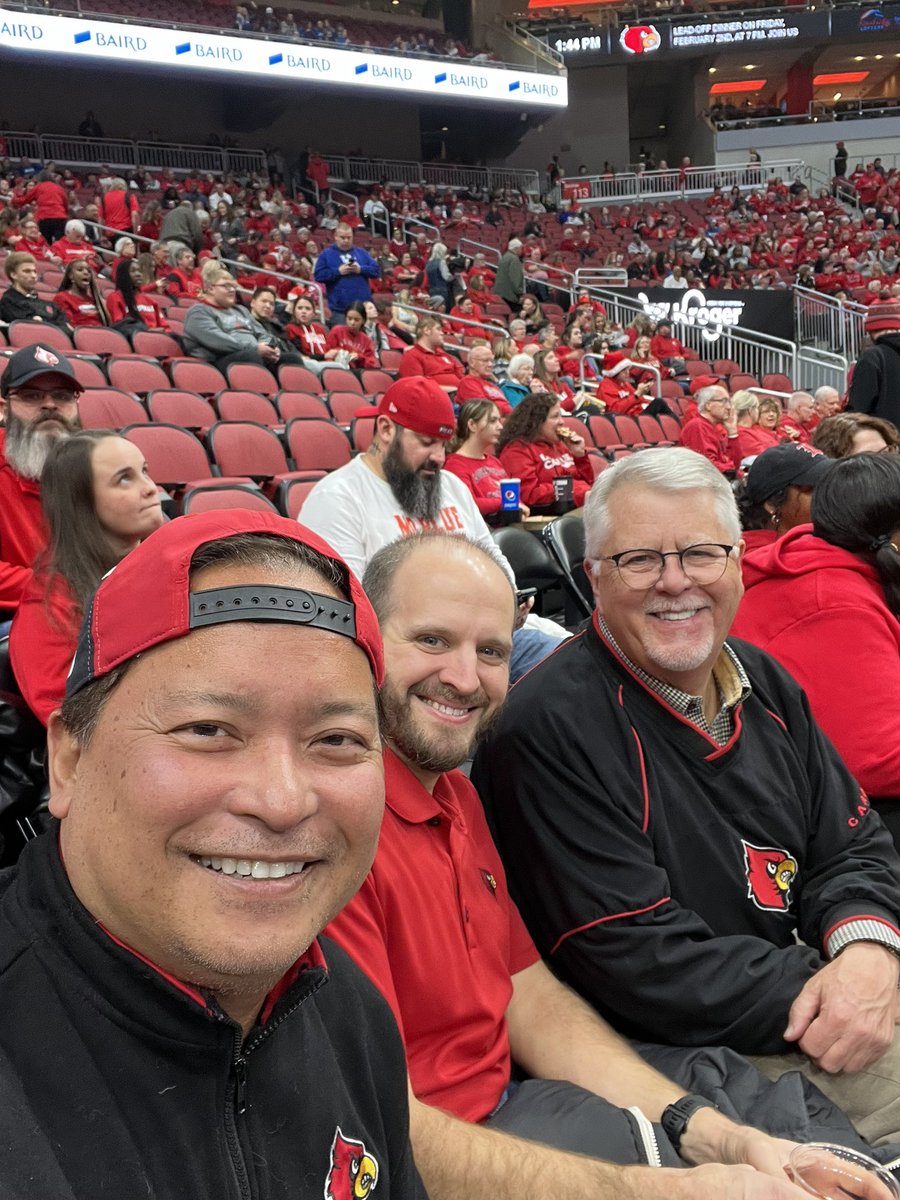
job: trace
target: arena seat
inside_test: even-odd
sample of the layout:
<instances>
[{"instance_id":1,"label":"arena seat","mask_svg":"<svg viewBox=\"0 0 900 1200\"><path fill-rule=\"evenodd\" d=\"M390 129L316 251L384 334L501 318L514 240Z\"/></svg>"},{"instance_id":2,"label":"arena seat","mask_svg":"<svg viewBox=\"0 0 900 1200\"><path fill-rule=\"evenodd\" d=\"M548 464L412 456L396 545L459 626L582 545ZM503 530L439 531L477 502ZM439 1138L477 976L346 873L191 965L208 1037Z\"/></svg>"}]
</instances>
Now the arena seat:
<instances>
[{"instance_id":1,"label":"arena seat","mask_svg":"<svg viewBox=\"0 0 900 1200\"><path fill-rule=\"evenodd\" d=\"M298 475L287 460L281 440L272 429L262 424L247 422L219 421L210 428L207 441L212 460L225 475L248 477L261 486L269 498L274 498L279 484Z\"/></svg>"},{"instance_id":2,"label":"arena seat","mask_svg":"<svg viewBox=\"0 0 900 1200\"><path fill-rule=\"evenodd\" d=\"M152 331L140 331L133 334L132 343L135 353L158 359L164 359L182 356L183 350L176 338L169 334Z\"/></svg>"},{"instance_id":3,"label":"arena seat","mask_svg":"<svg viewBox=\"0 0 900 1200\"><path fill-rule=\"evenodd\" d=\"M303 392L287 391L281 391L275 398L275 405L282 422L286 423L293 419L313 419L330 420L330 413L325 401L322 397Z\"/></svg>"},{"instance_id":4,"label":"arena seat","mask_svg":"<svg viewBox=\"0 0 900 1200\"><path fill-rule=\"evenodd\" d=\"M544 595L548 590L564 587L564 574L559 565L540 538L515 524L493 531L493 538L513 570L518 588L537 588L536 609L542 612Z\"/></svg>"},{"instance_id":5,"label":"arena seat","mask_svg":"<svg viewBox=\"0 0 900 1200\"><path fill-rule=\"evenodd\" d=\"M731 375L727 381L730 393L733 394L737 391L752 388L757 388L760 386L758 381L755 376L747 373L736 373Z\"/></svg>"},{"instance_id":6,"label":"arena seat","mask_svg":"<svg viewBox=\"0 0 900 1200\"><path fill-rule=\"evenodd\" d=\"M374 409L372 418L364 417L356 417L351 421L349 432L352 449L360 454L366 452L371 444L374 436L375 422L375 414Z\"/></svg>"},{"instance_id":7,"label":"arena seat","mask_svg":"<svg viewBox=\"0 0 900 1200\"><path fill-rule=\"evenodd\" d=\"M383 370L373 369L362 369L361 374L362 387L365 394L379 396L394 382L393 377Z\"/></svg>"},{"instance_id":8,"label":"arena seat","mask_svg":"<svg viewBox=\"0 0 900 1200\"><path fill-rule=\"evenodd\" d=\"M616 430L623 445L629 449L648 449L648 443L636 419L629 415L616 413L613 418Z\"/></svg>"},{"instance_id":9,"label":"arena seat","mask_svg":"<svg viewBox=\"0 0 900 1200\"><path fill-rule=\"evenodd\" d=\"M208 401L196 393L175 389L166 388L151 392L147 397L147 406L152 422L179 425L191 431L204 435L218 418L216 412Z\"/></svg>"},{"instance_id":10,"label":"arena seat","mask_svg":"<svg viewBox=\"0 0 900 1200\"><path fill-rule=\"evenodd\" d=\"M81 394L79 401L79 416L84 429L120 429L124 427L147 423L150 419L142 404L133 395L114 387L88 388Z\"/></svg>"},{"instance_id":11,"label":"arena seat","mask_svg":"<svg viewBox=\"0 0 900 1200\"><path fill-rule=\"evenodd\" d=\"M795 390L792 381L787 375L781 373L763 374L761 386L764 390L789 394Z\"/></svg>"},{"instance_id":12,"label":"arena seat","mask_svg":"<svg viewBox=\"0 0 900 1200\"><path fill-rule=\"evenodd\" d=\"M542 538L562 571L568 603L566 613L567 625L579 620L592 615L594 608L593 594L584 566L586 552L584 522L582 518L564 515L546 525L542 532Z\"/></svg>"},{"instance_id":13,"label":"arena seat","mask_svg":"<svg viewBox=\"0 0 900 1200\"><path fill-rule=\"evenodd\" d=\"M385 371L398 371L402 360L403 352L399 350L383 350L380 355L382 367Z\"/></svg>"},{"instance_id":14,"label":"arena seat","mask_svg":"<svg viewBox=\"0 0 900 1200\"><path fill-rule=\"evenodd\" d=\"M9 344L14 350L38 343L42 343L55 350L65 352L73 350L73 343L66 331L48 323L23 320L15 320L10 325L8 329Z\"/></svg>"},{"instance_id":15,"label":"arena seat","mask_svg":"<svg viewBox=\"0 0 900 1200\"><path fill-rule=\"evenodd\" d=\"M66 357L75 374L78 381L84 388L104 388L108 386L109 381L98 362L89 358L80 356L76 354L70 354Z\"/></svg>"},{"instance_id":16,"label":"arena seat","mask_svg":"<svg viewBox=\"0 0 900 1200\"><path fill-rule=\"evenodd\" d=\"M600 415L590 415L587 420L587 427L590 435L598 449L609 452L626 449L622 439L611 417Z\"/></svg>"},{"instance_id":17,"label":"arena seat","mask_svg":"<svg viewBox=\"0 0 900 1200\"><path fill-rule=\"evenodd\" d=\"M209 486L192 487L185 492L182 503L182 513L186 515L225 509L239 509L269 512L278 512L277 508L255 486L248 484L237 484L223 487Z\"/></svg>"},{"instance_id":18,"label":"arena seat","mask_svg":"<svg viewBox=\"0 0 900 1200\"><path fill-rule=\"evenodd\" d=\"M229 387L233 389L259 393L263 395L274 396L279 389L279 385L274 376L267 368L253 363L234 363L225 368Z\"/></svg>"},{"instance_id":19,"label":"arena seat","mask_svg":"<svg viewBox=\"0 0 900 1200\"><path fill-rule=\"evenodd\" d=\"M229 386L222 374L215 366L202 360L185 358L172 361L170 365L172 382L176 388L194 392L206 396L214 396Z\"/></svg>"},{"instance_id":20,"label":"arena seat","mask_svg":"<svg viewBox=\"0 0 900 1200\"><path fill-rule=\"evenodd\" d=\"M677 419L667 414L660 413L657 418L667 440L674 445L679 445L681 436L681 426Z\"/></svg>"},{"instance_id":21,"label":"arena seat","mask_svg":"<svg viewBox=\"0 0 900 1200\"><path fill-rule=\"evenodd\" d=\"M328 395L326 403L334 421L343 426L349 426L355 416L357 411L368 402L356 392L334 391Z\"/></svg>"},{"instance_id":22,"label":"arena seat","mask_svg":"<svg viewBox=\"0 0 900 1200\"><path fill-rule=\"evenodd\" d=\"M656 416L640 413L636 418L641 434L647 443L652 446L657 445L665 446L675 444L665 434Z\"/></svg>"},{"instance_id":23,"label":"arena seat","mask_svg":"<svg viewBox=\"0 0 900 1200\"><path fill-rule=\"evenodd\" d=\"M74 330L74 345L77 350L87 353L102 355L130 355L133 349L126 336L115 329L97 326L80 326Z\"/></svg>"},{"instance_id":24,"label":"arena seat","mask_svg":"<svg viewBox=\"0 0 900 1200\"><path fill-rule=\"evenodd\" d=\"M139 447L144 455L151 476L157 484L174 494L182 493L189 488L201 486L228 486L247 483L247 477L224 477L216 475L216 469L211 465L203 446L196 436L180 426L157 423L127 426L121 430L122 435Z\"/></svg>"},{"instance_id":25,"label":"arena seat","mask_svg":"<svg viewBox=\"0 0 900 1200\"><path fill-rule=\"evenodd\" d=\"M157 361L132 355L127 357L110 357L107 363L107 370L111 385L139 395L146 395L151 392L168 386L169 380L165 372Z\"/></svg>"},{"instance_id":26,"label":"arena seat","mask_svg":"<svg viewBox=\"0 0 900 1200\"><path fill-rule=\"evenodd\" d=\"M741 372L741 366L735 360L729 359L716 359L713 364L714 373L726 376Z\"/></svg>"},{"instance_id":27,"label":"arena seat","mask_svg":"<svg viewBox=\"0 0 900 1200\"><path fill-rule=\"evenodd\" d=\"M299 391L315 395L323 395L325 390L318 377L315 373L304 367L296 364L282 364L278 370L278 378L282 389L290 391Z\"/></svg>"},{"instance_id":28,"label":"arena seat","mask_svg":"<svg viewBox=\"0 0 900 1200\"><path fill-rule=\"evenodd\" d=\"M322 386L326 393L333 391L344 392L355 392L362 398L365 394L361 382L353 372L339 367L327 367L322 372L320 378Z\"/></svg>"},{"instance_id":29,"label":"arena seat","mask_svg":"<svg viewBox=\"0 0 900 1200\"><path fill-rule=\"evenodd\" d=\"M297 470L318 470L331 471L347 464L351 458L350 443L345 433L331 422L306 419L288 421L285 431L288 448Z\"/></svg>"},{"instance_id":30,"label":"arena seat","mask_svg":"<svg viewBox=\"0 0 900 1200\"><path fill-rule=\"evenodd\" d=\"M283 423L272 400L254 391L234 388L224 390L217 395L214 402L220 421L247 421L262 424L272 428L281 427Z\"/></svg>"},{"instance_id":31,"label":"arena seat","mask_svg":"<svg viewBox=\"0 0 900 1200\"><path fill-rule=\"evenodd\" d=\"M324 472L308 472L306 478L296 478L285 481L278 490L278 508L286 516L295 520L299 518L303 504L319 478L324 477Z\"/></svg>"}]
</instances>

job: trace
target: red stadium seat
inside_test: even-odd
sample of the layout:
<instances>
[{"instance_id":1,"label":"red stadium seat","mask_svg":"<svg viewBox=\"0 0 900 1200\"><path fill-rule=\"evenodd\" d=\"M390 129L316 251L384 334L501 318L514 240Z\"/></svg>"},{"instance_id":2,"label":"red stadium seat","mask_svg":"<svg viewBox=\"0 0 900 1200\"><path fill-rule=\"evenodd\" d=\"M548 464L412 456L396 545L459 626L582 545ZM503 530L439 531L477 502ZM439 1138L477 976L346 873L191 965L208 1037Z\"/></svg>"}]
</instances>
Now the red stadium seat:
<instances>
[{"instance_id":1,"label":"red stadium seat","mask_svg":"<svg viewBox=\"0 0 900 1200\"><path fill-rule=\"evenodd\" d=\"M778 373L764 375L762 379L762 387L767 390L789 394L795 390L789 377L784 374Z\"/></svg>"},{"instance_id":2,"label":"red stadium seat","mask_svg":"<svg viewBox=\"0 0 900 1200\"><path fill-rule=\"evenodd\" d=\"M194 392L206 396L214 396L227 387L227 382L220 371L213 365L198 359L178 359L171 364L172 382L176 388Z\"/></svg>"},{"instance_id":3,"label":"red stadium seat","mask_svg":"<svg viewBox=\"0 0 900 1200\"><path fill-rule=\"evenodd\" d=\"M132 340L134 351L138 354L159 359L164 359L181 356L183 352L182 348L176 338L168 334L151 331L139 331L134 334Z\"/></svg>"},{"instance_id":4,"label":"red stadium seat","mask_svg":"<svg viewBox=\"0 0 900 1200\"><path fill-rule=\"evenodd\" d=\"M17 349L37 343L42 343L55 350L64 352L73 350L73 344L68 334L56 326L41 322L33 322L25 320L16 320L11 323L8 330L9 345L13 348Z\"/></svg>"},{"instance_id":5,"label":"red stadium seat","mask_svg":"<svg viewBox=\"0 0 900 1200\"><path fill-rule=\"evenodd\" d=\"M648 447L648 443L641 430L640 426L635 418L625 414L616 414L614 418L615 426L621 441L628 449L643 449Z\"/></svg>"},{"instance_id":6,"label":"red stadium seat","mask_svg":"<svg viewBox=\"0 0 900 1200\"><path fill-rule=\"evenodd\" d=\"M659 422L656 417L645 413L638 415L636 419L642 436L649 445L660 445L677 444L666 437Z\"/></svg>"},{"instance_id":7,"label":"red stadium seat","mask_svg":"<svg viewBox=\"0 0 900 1200\"><path fill-rule=\"evenodd\" d=\"M275 398L275 404L281 419L283 423L296 418L329 420L330 414L325 401L322 397L302 392L282 391Z\"/></svg>"},{"instance_id":8,"label":"red stadium seat","mask_svg":"<svg viewBox=\"0 0 900 1200\"><path fill-rule=\"evenodd\" d=\"M334 421L343 426L349 426L355 417L357 411L366 405L366 400L356 392L334 391L328 396L327 404ZM373 405L373 417L375 412Z\"/></svg>"},{"instance_id":9,"label":"red stadium seat","mask_svg":"<svg viewBox=\"0 0 900 1200\"><path fill-rule=\"evenodd\" d=\"M120 429L126 426L147 423L149 419L146 411L139 401L133 396L116 388L88 388L81 395L79 401L79 416L84 429Z\"/></svg>"},{"instance_id":10,"label":"red stadium seat","mask_svg":"<svg viewBox=\"0 0 900 1200\"><path fill-rule=\"evenodd\" d=\"M202 486L227 486L246 483L246 478L217 478L201 442L189 431L178 426L159 423L125 427L121 433L140 448L147 462L150 474L156 483L173 493L181 492L188 488Z\"/></svg>"},{"instance_id":11,"label":"red stadium seat","mask_svg":"<svg viewBox=\"0 0 900 1200\"><path fill-rule=\"evenodd\" d=\"M298 470L332 470L347 464L351 458L351 449L347 436L332 423L312 420L295 420L289 422L285 432L290 453Z\"/></svg>"},{"instance_id":12,"label":"red stadium seat","mask_svg":"<svg viewBox=\"0 0 900 1200\"><path fill-rule=\"evenodd\" d=\"M248 422L219 421L210 429L207 442L213 460L225 475L248 477L261 486L268 496L273 498L280 483L299 474L291 468L278 435L265 425ZM298 422L305 425L313 422Z\"/></svg>"},{"instance_id":13,"label":"red stadium seat","mask_svg":"<svg viewBox=\"0 0 900 1200\"><path fill-rule=\"evenodd\" d=\"M165 372L158 362L133 355L128 357L110 357L107 366L110 382L114 386L139 395L146 395L155 390L168 387L169 380Z\"/></svg>"},{"instance_id":14,"label":"red stadium seat","mask_svg":"<svg viewBox=\"0 0 900 1200\"><path fill-rule=\"evenodd\" d=\"M161 389L148 394L147 404L151 419L155 422L178 425L194 432L205 434L218 418L211 404L202 397L194 393L175 389Z\"/></svg>"},{"instance_id":15,"label":"red stadium seat","mask_svg":"<svg viewBox=\"0 0 900 1200\"><path fill-rule=\"evenodd\" d=\"M677 419L667 414L660 414L657 418L663 431L665 438L674 445L680 445L681 430L681 426Z\"/></svg>"},{"instance_id":16,"label":"red stadium seat","mask_svg":"<svg viewBox=\"0 0 900 1200\"><path fill-rule=\"evenodd\" d=\"M745 373L731 375L727 381L730 393L733 394L737 391L752 388L759 388L759 383L755 376Z\"/></svg>"},{"instance_id":17,"label":"red stadium seat","mask_svg":"<svg viewBox=\"0 0 900 1200\"><path fill-rule=\"evenodd\" d=\"M225 389L215 399L215 405L221 421L247 421L259 423L271 427L280 427L283 423L270 399L251 390Z\"/></svg>"},{"instance_id":18,"label":"red stadium seat","mask_svg":"<svg viewBox=\"0 0 900 1200\"><path fill-rule=\"evenodd\" d=\"M397 350L383 350L380 355L382 367L385 371L398 371L403 355L403 351Z\"/></svg>"},{"instance_id":19,"label":"red stadium seat","mask_svg":"<svg viewBox=\"0 0 900 1200\"><path fill-rule=\"evenodd\" d=\"M74 354L67 356L68 361L81 385L85 388L104 388L108 386L109 381L97 362L89 358L84 358Z\"/></svg>"},{"instance_id":20,"label":"red stadium seat","mask_svg":"<svg viewBox=\"0 0 900 1200\"><path fill-rule=\"evenodd\" d=\"M274 396L279 389L279 385L274 376L267 368L253 363L233 363L226 368L229 387L233 389L259 393L263 395Z\"/></svg>"},{"instance_id":21,"label":"red stadium seat","mask_svg":"<svg viewBox=\"0 0 900 1200\"><path fill-rule=\"evenodd\" d=\"M621 450L625 448L622 438L618 432L611 418L600 415L590 415L587 424L588 430L597 448L606 451Z\"/></svg>"},{"instance_id":22,"label":"red stadium seat","mask_svg":"<svg viewBox=\"0 0 900 1200\"><path fill-rule=\"evenodd\" d=\"M126 336L117 330L103 327L82 326L75 329L74 334L74 344L76 349L83 352L100 355L128 355L133 351Z\"/></svg>"},{"instance_id":23,"label":"red stadium seat","mask_svg":"<svg viewBox=\"0 0 900 1200\"><path fill-rule=\"evenodd\" d=\"M714 373L719 375L728 376L735 373L740 373L741 369L740 365L734 360L728 359L718 359L713 363Z\"/></svg>"},{"instance_id":24,"label":"red stadium seat","mask_svg":"<svg viewBox=\"0 0 900 1200\"><path fill-rule=\"evenodd\" d=\"M394 381L391 375L382 370L370 369L363 369L361 373L362 387L365 394L380 396Z\"/></svg>"},{"instance_id":25,"label":"red stadium seat","mask_svg":"<svg viewBox=\"0 0 900 1200\"><path fill-rule=\"evenodd\" d=\"M280 384L282 389L292 391L300 391L316 395L323 395L325 390L316 374L304 367L296 364L284 364L279 367L278 374Z\"/></svg>"},{"instance_id":26,"label":"red stadium seat","mask_svg":"<svg viewBox=\"0 0 900 1200\"><path fill-rule=\"evenodd\" d=\"M704 360L696 360L685 363L686 373L691 378L701 375L712 375L717 373L709 362Z\"/></svg>"},{"instance_id":27,"label":"red stadium seat","mask_svg":"<svg viewBox=\"0 0 900 1200\"><path fill-rule=\"evenodd\" d=\"M185 492L182 504L183 515L226 509L239 509L272 512L278 511L259 489L249 484L237 484L225 487L205 486L191 488Z\"/></svg>"},{"instance_id":28,"label":"red stadium seat","mask_svg":"<svg viewBox=\"0 0 900 1200\"><path fill-rule=\"evenodd\" d=\"M319 478L324 477L324 473L307 473L307 478L298 478L287 481L279 488L278 503L279 509L288 517L295 520L299 518L304 502Z\"/></svg>"},{"instance_id":29,"label":"red stadium seat","mask_svg":"<svg viewBox=\"0 0 900 1200\"><path fill-rule=\"evenodd\" d=\"M375 414L373 409L373 415L371 419L367 417L357 417L351 421L349 433L353 450L360 453L367 451L373 440L375 427Z\"/></svg>"},{"instance_id":30,"label":"red stadium seat","mask_svg":"<svg viewBox=\"0 0 900 1200\"><path fill-rule=\"evenodd\" d=\"M324 369L320 377L322 386L326 392L336 391L343 392L355 392L362 397L365 393L362 385L359 380L351 371L338 367L330 367Z\"/></svg>"}]
</instances>

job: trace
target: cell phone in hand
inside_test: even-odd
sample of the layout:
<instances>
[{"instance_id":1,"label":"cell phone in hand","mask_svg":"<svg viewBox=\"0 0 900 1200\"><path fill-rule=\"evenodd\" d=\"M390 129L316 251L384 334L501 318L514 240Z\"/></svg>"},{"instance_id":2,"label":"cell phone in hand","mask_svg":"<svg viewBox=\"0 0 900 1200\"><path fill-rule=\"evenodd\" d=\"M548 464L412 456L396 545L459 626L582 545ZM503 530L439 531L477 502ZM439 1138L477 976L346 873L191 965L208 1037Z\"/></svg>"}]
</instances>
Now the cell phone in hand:
<instances>
[{"instance_id":1,"label":"cell phone in hand","mask_svg":"<svg viewBox=\"0 0 900 1200\"><path fill-rule=\"evenodd\" d=\"M537 587L529 587L531 588L518 589L516 592L517 605L520 606L537 595Z\"/></svg>"}]
</instances>

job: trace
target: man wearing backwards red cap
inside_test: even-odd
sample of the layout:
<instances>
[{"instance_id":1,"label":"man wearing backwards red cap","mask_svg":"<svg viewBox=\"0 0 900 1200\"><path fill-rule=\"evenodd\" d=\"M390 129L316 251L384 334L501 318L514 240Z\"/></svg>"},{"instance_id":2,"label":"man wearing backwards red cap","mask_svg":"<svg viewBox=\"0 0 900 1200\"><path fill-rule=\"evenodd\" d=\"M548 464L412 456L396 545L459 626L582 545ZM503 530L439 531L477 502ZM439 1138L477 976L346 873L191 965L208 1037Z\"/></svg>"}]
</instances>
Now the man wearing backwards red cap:
<instances>
[{"instance_id":1,"label":"man wearing backwards red cap","mask_svg":"<svg viewBox=\"0 0 900 1200\"><path fill-rule=\"evenodd\" d=\"M383 809L383 767L374 692L384 668L376 618L358 583L330 548L295 522L272 515L233 510L178 519L158 530L105 578L89 606L62 707L49 723L50 807L60 825L27 845L17 867L0 876L0 1098L3 1194L65 1200L107 1190L111 1195L214 1200L237 1195L279 1200L315 1194L339 1200L424 1196L408 1146L406 1078L401 1043L387 1007L337 946L316 936L359 887L373 860Z\"/></svg>"},{"instance_id":2,"label":"man wearing backwards red cap","mask_svg":"<svg viewBox=\"0 0 900 1200\"><path fill-rule=\"evenodd\" d=\"M38 343L21 349L11 356L0 382L0 417L4 425L0 433L0 620L13 614L31 578L32 564L45 543L46 537L40 499L39 481L46 458L54 441L80 429L77 398L83 390L67 360L51 347Z\"/></svg>"},{"instance_id":3,"label":"man wearing backwards red cap","mask_svg":"<svg viewBox=\"0 0 900 1200\"><path fill-rule=\"evenodd\" d=\"M464 533L486 548L514 580L514 573L497 548L467 486L452 473L443 471L447 444L455 429L453 406L446 392L434 380L415 377L396 381L384 393L376 410L367 405L359 411L361 415L376 414L374 435L369 450L315 484L303 506L302 519L340 553L351 569L361 576L369 560L381 547L425 528L436 527L450 533ZM564 630L549 623L552 629L522 628L515 633L511 673L515 679L556 646Z\"/></svg>"},{"instance_id":4,"label":"man wearing backwards red cap","mask_svg":"<svg viewBox=\"0 0 900 1200\"><path fill-rule=\"evenodd\" d=\"M868 308L864 324L865 329L874 343L873 347L863 352L853 367L847 402L847 411L863 413L892 421L896 425L900 426L900 300L893 299L888 301L875 303Z\"/></svg>"}]
</instances>

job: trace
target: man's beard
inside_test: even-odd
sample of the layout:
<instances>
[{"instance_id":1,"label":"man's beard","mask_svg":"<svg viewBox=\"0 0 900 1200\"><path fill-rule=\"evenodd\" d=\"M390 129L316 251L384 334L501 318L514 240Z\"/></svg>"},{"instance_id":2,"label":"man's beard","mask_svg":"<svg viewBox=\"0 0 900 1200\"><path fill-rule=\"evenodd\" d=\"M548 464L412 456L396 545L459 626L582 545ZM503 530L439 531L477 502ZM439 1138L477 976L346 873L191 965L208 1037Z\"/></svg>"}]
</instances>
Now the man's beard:
<instances>
[{"instance_id":1,"label":"man's beard","mask_svg":"<svg viewBox=\"0 0 900 1200\"><path fill-rule=\"evenodd\" d=\"M41 409L32 422L23 421L7 407L5 426L6 430L4 453L6 460L21 477L34 481L39 480L52 446L58 439L69 436L82 428L78 416L69 421L55 410Z\"/></svg>"},{"instance_id":2,"label":"man's beard","mask_svg":"<svg viewBox=\"0 0 900 1200\"><path fill-rule=\"evenodd\" d=\"M440 467L436 467L433 474L426 475L410 469L404 460L402 448L402 436L399 431L385 452L382 464L384 475L397 501L405 514L432 523L436 522L440 509L441 499L440 490L441 486Z\"/></svg>"},{"instance_id":3,"label":"man's beard","mask_svg":"<svg viewBox=\"0 0 900 1200\"><path fill-rule=\"evenodd\" d=\"M492 710L487 707L483 708L479 722L474 729L454 729L450 727L443 731L437 730L430 734L416 723L414 716L414 696L463 707L489 704L488 697L481 691L465 696L446 686L422 687L405 695L400 694L387 679L379 694L379 722L383 739L394 746L403 758L425 771L443 773L457 768L471 756L475 745L493 725L500 711L499 705Z\"/></svg>"}]
</instances>

